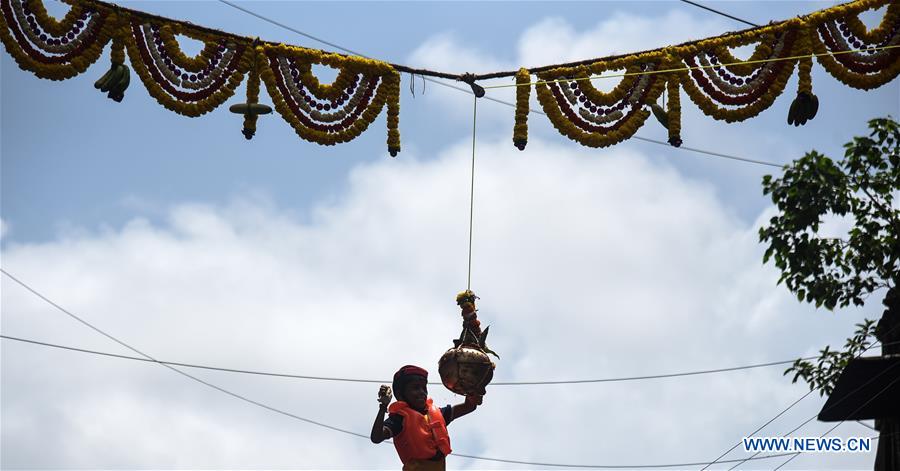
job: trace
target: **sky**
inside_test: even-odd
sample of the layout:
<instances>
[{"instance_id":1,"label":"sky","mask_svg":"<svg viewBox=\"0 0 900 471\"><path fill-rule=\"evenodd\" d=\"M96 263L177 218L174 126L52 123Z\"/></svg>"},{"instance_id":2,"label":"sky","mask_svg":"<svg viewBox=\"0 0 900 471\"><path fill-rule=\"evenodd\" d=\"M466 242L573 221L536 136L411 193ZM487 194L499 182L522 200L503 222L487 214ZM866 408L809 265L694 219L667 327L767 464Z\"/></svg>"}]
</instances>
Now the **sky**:
<instances>
[{"instance_id":1,"label":"sky","mask_svg":"<svg viewBox=\"0 0 900 471\"><path fill-rule=\"evenodd\" d=\"M55 303L144 353L168 361L304 375L387 380L402 364L421 364L437 379L437 360L458 334L460 319L454 296L466 287L473 97L417 78L413 97L406 74L401 87L401 153L393 159L386 152L384 115L353 142L327 148L301 140L279 116L260 117L256 136L248 142L241 133L241 118L222 107L201 118L185 118L160 107L136 81L121 104L108 100L90 85L107 69L108 53L79 77L58 83L39 79L0 57L1 267ZM492 326L489 343L498 354L495 382L612 378L729 367L810 356L826 345L839 348L861 320L881 317L880 293L863 308L827 310L800 303L778 281L775 267L763 264L757 231L775 212L761 190L762 177L781 169L713 157L633 139L606 149L588 149L558 134L543 116L531 114L527 150L512 147L513 108L480 100L477 115L471 288L479 295L479 319ZM3 340L0 344L0 467L11 469L396 469L400 464L393 449L248 404L160 366ZM448 426L455 454L447 458L450 469L534 469L539 467L465 458L457 454L542 463L628 466L711 461L808 392L805 384L792 384L783 366L658 380L538 386L490 386L480 409ZM680 2L258 2L239 2L260 15L374 58L453 73L507 70L648 49L744 28L742 24ZM812 83L821 103L817 118L799 129L784 122L796 88L796 74L771 109L744 123L716 123L682 96L684 145L781 165L813 149L839 159L843 143L864 132L868 118L900 114L898 80L868 93L845 87L815 64ZM378 384L317 381L184 369L199 379L297 416L368 436L376 412ZM79 323L3 275L1 334L127 356L135 353ZM315 48L327 47L215 1L135 2L122 5L236 33ZM834 2L705 2L760 25L831 6ZM875 452L855 454L803 454L781 469L870 469ZM816 414L825 401L815 392L756 434L779 437ZM829 435L845 438L878 434L852 421ZM464 400L436 384L429 391L439 405ZM791 436L818 436L833 425L812 421ZM665 141L665 130L650 119L637 135ZM747 469L775 469L784 459L747 462ZM512 102L511 89L496 89L489 96ZM67 6L47 0L48 11L61 17ZM742 459L751 455L738 448L723 459ZM243 101L243 86L227 104ZM335 72L318 68L324 82ZM187 52L201 48L185 40Z\"/></svg>"}]
</instances>

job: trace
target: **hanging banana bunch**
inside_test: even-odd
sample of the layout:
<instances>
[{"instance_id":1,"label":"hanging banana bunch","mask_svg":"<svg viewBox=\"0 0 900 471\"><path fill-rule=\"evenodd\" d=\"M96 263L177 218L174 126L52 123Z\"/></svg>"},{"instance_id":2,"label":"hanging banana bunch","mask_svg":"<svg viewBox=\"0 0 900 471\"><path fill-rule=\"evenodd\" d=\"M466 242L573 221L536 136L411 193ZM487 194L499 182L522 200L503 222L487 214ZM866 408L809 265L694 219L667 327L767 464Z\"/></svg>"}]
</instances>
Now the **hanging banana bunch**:
<instances>
[{"instance_id":1,"label":"hanging banana bunch","mask_svg":"<svg viewBox=\"0 0 900 471\"><path fill-rule=\"evenodd\" d=\"M818 111L819 101L816 95L812 93L811 73L812 65L812 57L807 56L812 53L812 47L810 37L812 31L808 28L804 28L800 33L797 46L797 53L804 56L799 61L798 69L799 71L799 82L797 96L792 102L788 113L787 122L795 126L803 125L814 118Z\"/></svg>"},{"instance_id":2,"label":"hanging banana bunch","mask_svg":"<svg viewBox=\"0 0 900 471\"><path fill-rule=\"evenodd\" d=\"M111 68L99 79L94 83L94 87L104 93L107 93L107 97L117 102L121 102L124 97L124 93L130 83L130 69L124 64L125 58L125 47L122 40L117 37L113 39L111 54Z\"/></svg>"}]
</instances>

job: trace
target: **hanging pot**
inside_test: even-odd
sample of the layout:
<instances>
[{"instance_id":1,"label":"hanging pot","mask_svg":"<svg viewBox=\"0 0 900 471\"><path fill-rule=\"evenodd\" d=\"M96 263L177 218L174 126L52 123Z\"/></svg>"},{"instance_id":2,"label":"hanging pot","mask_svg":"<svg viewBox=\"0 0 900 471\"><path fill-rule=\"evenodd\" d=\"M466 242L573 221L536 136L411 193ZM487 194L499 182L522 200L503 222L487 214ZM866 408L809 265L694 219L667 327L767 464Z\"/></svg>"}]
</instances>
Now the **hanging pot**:
<instances>
[{"instance_id":1,"label":"hanging pot","mask_svg":"<svg viewBox=\"0 0 900 471\"><path fill-rule=\"evenodd\" d=\"M438 363L439 374L445 387L457 394L469 396L481 396L486 394L486 387L492 379L495 365L489 358L488 353L498 356L487 347L485 341L490 328L486 328L482 333L477 317L475 305L476 296L472 292L467 290L457 296L457 304L462 308L463 328L459 338L454 340L454 347L448 350L443 354Z\"/></svg>"}]
</instances>

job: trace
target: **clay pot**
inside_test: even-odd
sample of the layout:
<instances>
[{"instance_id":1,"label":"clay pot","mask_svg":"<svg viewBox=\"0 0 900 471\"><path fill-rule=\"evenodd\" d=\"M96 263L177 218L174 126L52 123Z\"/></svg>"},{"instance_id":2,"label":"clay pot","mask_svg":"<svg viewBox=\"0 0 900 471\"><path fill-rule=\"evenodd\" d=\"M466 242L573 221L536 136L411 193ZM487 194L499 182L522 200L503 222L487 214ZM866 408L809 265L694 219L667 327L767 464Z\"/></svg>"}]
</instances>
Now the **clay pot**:
<instances>
[{"instance_id":1,"label":"clay pot","mask_svg":"<svg viewBox=\"0 0 900 471\"><path fill-rule=\"evenodd\" d=\"M492 379L495 366L486 353L476 347L469 345L462 345L458 347L449 349L439 360L439 374L445 387L458 394L467 396L471 395L480 396L486 393L485 387L489 384Z\"/></svg>"}]
</instances>

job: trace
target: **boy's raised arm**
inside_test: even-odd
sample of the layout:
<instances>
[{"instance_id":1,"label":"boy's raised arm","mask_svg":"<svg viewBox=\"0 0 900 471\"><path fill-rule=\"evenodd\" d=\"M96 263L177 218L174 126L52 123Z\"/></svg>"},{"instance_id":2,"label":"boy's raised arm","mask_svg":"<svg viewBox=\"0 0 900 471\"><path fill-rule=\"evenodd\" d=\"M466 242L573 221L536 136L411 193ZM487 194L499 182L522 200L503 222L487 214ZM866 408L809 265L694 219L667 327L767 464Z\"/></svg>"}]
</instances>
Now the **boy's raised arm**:
<instances>
[{"instance_id":1,"label":"boy's raised arm","mask_svg":"<svg viewBox=\"0 0 900 471\"><path fill-rule=\"evenodd\" d=\"M387 411L388 405L392 399L392 395L390 387L386 385L382 385L379 390L378 399L379 405L379 409L372 427L370 438L373 443L380 443L392 436L390 429L384 426L384 415Z\"/></svg>"}]
</instances>

